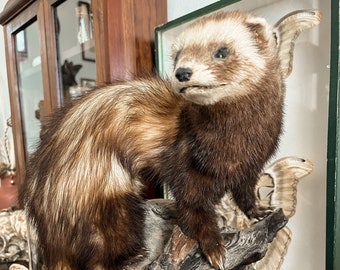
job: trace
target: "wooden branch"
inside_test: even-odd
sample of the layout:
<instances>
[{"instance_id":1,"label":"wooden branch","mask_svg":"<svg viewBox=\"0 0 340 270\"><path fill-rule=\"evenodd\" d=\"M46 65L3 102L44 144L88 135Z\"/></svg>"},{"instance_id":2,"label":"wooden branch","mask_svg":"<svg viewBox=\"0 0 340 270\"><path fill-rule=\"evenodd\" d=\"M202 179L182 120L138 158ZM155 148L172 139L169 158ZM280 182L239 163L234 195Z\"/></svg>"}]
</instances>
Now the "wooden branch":
<instances>
[{"instance_id":1,"label":"wooden branch","mask_svg":"<svg viewBox=\"0 0 340 270\"><path fill-rule=\"evenodd\" d=\"M161 199L147 201L145 204L146 213L145 230L145 251L144 255L137 258L132 258L123 270L138 270L142 269L153 270L173 269L182 270L193 270L197 269L202 270L210 270L214 269L206 260L199 247L196 241L185 236L176 223L176 209L173 201ZM277 209L260 221L247 229L243 230L239 230L227 227L220 230L225 240L226 256L225 269L242 270L250 270L255 269L250 264L262 258L266 253L268 244L273 240L277 232L287 223L287 219L284 215L282 209ZM4 244L8 242L13 244L18 239L23 243L18 250L26 255L25 259L21 258L21 260L27 261L27 242L25 213L21 210L10 212L1 212L2 215L11 215L11 220L4 219L4 216L0 216L0 221L9 225L4 225L0 236L13 235L13 241L4 241ZM0 254L6 257L0 259L7 261L14 261L18 259L17 257L13 258L6 253ZM35 250L33 241L30 249ZM18 215L19 219L12 219ZM8 230L13 232L8 235ZM10 225L11 229L5 229ZM24 234L19 232L24 231Z\"/></svg>"},{"instance_id":2,"label":"wooden branch","mask_svg":"<svg viewBox=\"0 0 340 270\"><path fill-rule=\"evenodd\" d=\"M203 270L214 269L205 258L201 251L197 242L185 236L176 224L176 212L173 201L160 199L146 202L147 216L145 229L146 241L146 256L137 261L135 257L125 269L131 270L136 269L160 270L164 269L193 270L198 269ZM249 270L254 269L250 264L262 258L266 253L268 244L272 241L279 230L284 227L288 220L284 215L282 209L277 209L263 219L249 228L244 230L239 230L231 228L223 228L221 232L225 240L226 254L225 269L242 270Z\"/></svg>"}]
</instances>

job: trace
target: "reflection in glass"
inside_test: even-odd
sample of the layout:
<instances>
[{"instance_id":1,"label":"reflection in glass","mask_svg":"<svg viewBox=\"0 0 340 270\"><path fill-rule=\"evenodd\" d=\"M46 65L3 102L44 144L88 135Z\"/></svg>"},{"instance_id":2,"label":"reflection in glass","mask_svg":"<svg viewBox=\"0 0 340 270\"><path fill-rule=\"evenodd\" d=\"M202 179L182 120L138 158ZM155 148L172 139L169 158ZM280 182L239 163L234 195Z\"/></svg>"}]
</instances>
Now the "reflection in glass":
<instances>
[{"instance_id":1,"label":"reflection in glass","mask_svg":"<svg viewBox=\"0 0 340 270\"><path fill-rule=\"evenodd\" d=\"M84 4L79 3L75 10L76 14L78 18L78 24L79 22L78 29L78 42L81 44L93 39L93 35L92 22L90 12L89 4L83 3Z\"/></svg>"},{"instance_id":2,"label":"reflection in glass","mask_svg":"<svg viewBox=\"0 0 340 270\"><path fill-rule=\"evenodd\" d=\"M69 101L73 98L92 88L95 84L96 76L95 57L95 53L91 5L91 1L65 1L56 8L55 17L56 15L56 30L58 54L58 60L61 76L60 80L62 87L62 91L61 95L64 103Z\"/></svg>"},{"instance_id":3,"label":"reflection in glass","mask_svg":"<svg viewBox=\"0 0 340 270\"><path fill-rule=\"evenodd\" d=\"M27 27L19 32L15 36L16 60L16 64L18 76L18 82L21 113L21 118L23 129L24 145L26 153L31 153L34 149L36 143L39 138L40 130L40 108L42 107L43 97L43 91L42 76L40 52L40 47L38 43L39 37L38 27L37 22L34 22Z\"/></svg>"}]
</instances>

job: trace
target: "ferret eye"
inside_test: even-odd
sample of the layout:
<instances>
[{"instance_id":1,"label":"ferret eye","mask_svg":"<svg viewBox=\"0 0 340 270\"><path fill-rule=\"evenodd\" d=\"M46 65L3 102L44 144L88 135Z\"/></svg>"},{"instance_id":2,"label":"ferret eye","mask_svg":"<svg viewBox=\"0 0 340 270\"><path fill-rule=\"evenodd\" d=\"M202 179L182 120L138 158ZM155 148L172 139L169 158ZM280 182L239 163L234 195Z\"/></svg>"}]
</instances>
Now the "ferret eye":
<instances>
[{"instance_id":1,"label":"ferret eye","mask_svg":"<svg viewBox=\"0 0 340 270\"><path fill-rule=\"evenodd\" d=\"M181 50L180 50L176 52L174 59L174 64L176 64L178 60L179 56L181 52Z\"/></svg>"},{"instance_id":2,"label":"ferret eye","mask_svg":"<svg viewBox=\"0 0 340 270\"><path fill-rule=\"evenodd\" d=\"M225 59L229 54L229 49L226 47L222 47L220 48L214 53L213 57L216 59Z\"/></svg>"}]
</instances>

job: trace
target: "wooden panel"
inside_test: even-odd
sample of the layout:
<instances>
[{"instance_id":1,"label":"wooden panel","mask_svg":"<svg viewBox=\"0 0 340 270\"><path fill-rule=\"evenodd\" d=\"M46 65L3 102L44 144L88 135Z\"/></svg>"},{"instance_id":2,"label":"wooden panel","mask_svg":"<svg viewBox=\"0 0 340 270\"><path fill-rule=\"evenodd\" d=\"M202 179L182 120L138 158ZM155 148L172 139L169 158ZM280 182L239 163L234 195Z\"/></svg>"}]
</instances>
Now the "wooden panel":
<instances>
[{"instance_id":1,"label":"wooden panel","mask_svg":"<svg viewBox=\"0 0 340 270\"><path fill-rule=\"evenodd\" d=\"M5 7L1 13L0 14L0 24L4 25L5 24L15 17L17 15L24 9L36 0L9 0L5 6Z\"/></svg>"},{"instance_id":2,"label":"wooden panel","mask_svg":"<svg viewBox=\"0 0 340 270\"><path fill-rule=\"evenodd\" d=\"M135 63L134 38L135 34L134 15L135 11L133 3L133 0L123 0L121 1L116 1L114 6L108 1L109 5L107 7L108 11L109 11L107 19L108 31L108 48L110 55L110 64L111 62L110 73L111 80L120 79L130 79L135 71Z\"/></svg>"},{"instance_id":3,"label":"wooden panel","mask_svg":"<svg viewBox=\"0 0 340 270\"><path fill-rule=\"evenodd\" d=\"M57 56L57 45L55 29L55 6L53 6L56 1L44 0L42 1L41 16L41 20L39 26L40 31L41 49L42 64L44 89L44 99L46 103L44 106L45 116L49 114L53 111L60 107L61 103L61 89L59 77L59 72Z\"/></svg>"},{"instance_id":4,"label":"wooden panel","mask_svg":"<svg viewBox=\"0 0 340 270\"><path fill-rule=\"evenodd\" d=\"M95 41L96 65L96 76L98 85L103 84L110 82L110 62L108 58L109 57L108 48L108 27L106 23L106 19L108 16L108 11L106 7L107 5L107 0L92 0L93 14L94 33Z\"/></svg>"},{"instance_id":5,"label":"wooden panel","mask_svg":"<svg viewBox=\"0 0 340 270\"><path fill-rule=\"evenodd\" d=\"M99 54L98 59L106 69L106 71L101 71L101 65L97 64L98 76L98 83L108 83L117 79L129 79L128 73L133 74L135 69L134 53L133 49L134 45L133 35L134 37L134 29L133 14L134 12L132 0L118 0L114 1L107 0L103 0L101 4L102 13L101 22L104 26L100 29L96 29L98 17L94 15L95 38L96 50ZM93 0L94 10L96 10L95 6L99 0ZM104 82L100 80L104 78Z\"/></svg>"},{"instance_id":6,"label":"wooden panel","mask_svg":"<svg viewBox=\"0 0 340 270\"><path fill-rule=\"evenodd\" d=\"M151 72L154 68L154 28L159 25L166 22L167 14L166 1L152 0L141 0L137 1L134 1L134 6L135 14L134 12L135 35L135 45L136 67L135 73L138 75Z\"/></svg>"},{"instance_id":7,"label":"wooden panel","mask_svg":"<svg viewBox=\"0 0 340 270\"><path fill-rule=\"evenodd\" d=\"M94 11L94 19L97 67L97 77L98 83L108 83L117 80L123 80L130 79L136 75L153 72L154 66L154 30L155 26L166 22L167 18L167 0L118 0L114 1L106 0L92 0Z\"/></svg>"}]
</instances>

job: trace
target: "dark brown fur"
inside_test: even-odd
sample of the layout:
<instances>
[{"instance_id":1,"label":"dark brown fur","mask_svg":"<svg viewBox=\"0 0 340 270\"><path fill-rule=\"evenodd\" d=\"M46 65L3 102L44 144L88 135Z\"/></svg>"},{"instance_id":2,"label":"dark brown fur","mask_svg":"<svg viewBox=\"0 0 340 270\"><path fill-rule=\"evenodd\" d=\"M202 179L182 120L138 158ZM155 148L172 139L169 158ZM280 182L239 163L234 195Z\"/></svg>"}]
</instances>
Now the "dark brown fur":
<instances>
[{"instance_id":1,"label":"dark brown fur","mask_svg":"<svg viewBox=\"0 0 340 270\"><path fill-rule=\"evenodd\" d=\"M216 222L214 207L227 190L231 191L236 202L243 211L250 215L256 215L254 189L258 176L267 160L275 151L281 130L284 92L278 59L271 55L266 61L262 76L254 83L250 80L244 80L244 87L251 90L232 99L227 98L210 105L199 105L184 99L173 91L169 83L157 78L144 79L120 83L93 91L53 117L36 152L28 165L26 190L20 196L27 209L29 220L36 229L43 260L48 269L105 269L119 269L127 258L139 254L143 245L143 228L144 214L142 201L140 197L140 182L152 179L167 184L175 197L179 215L179 224L184 233L198 241L204 253L215 267L220 267L224 256L223 241ZM231 65L233 76L237 76L237 65L242 66L242 63ZM219 76L228 75L229 70L225 69Z\"/></svg>"}]
</instances>

